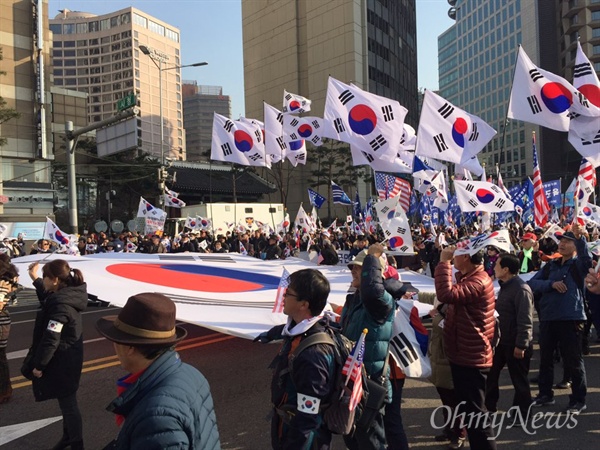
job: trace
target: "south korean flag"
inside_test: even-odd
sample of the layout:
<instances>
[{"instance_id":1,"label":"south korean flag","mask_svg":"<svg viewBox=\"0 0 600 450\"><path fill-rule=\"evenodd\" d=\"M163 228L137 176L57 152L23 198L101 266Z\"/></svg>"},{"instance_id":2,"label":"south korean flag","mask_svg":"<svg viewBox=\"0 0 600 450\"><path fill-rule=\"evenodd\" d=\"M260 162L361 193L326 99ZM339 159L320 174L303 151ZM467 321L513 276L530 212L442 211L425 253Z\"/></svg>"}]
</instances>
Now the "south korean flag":
<instances>
[{"instance_id":1,"label":"south korean flag","mask_svg":"<svg viewBox=\"0 0 600 450\"><path fill-rule=\"evenodd\" d=\"M479 117L470 114L448 102L443 98L429 90L426 90L420 119L415 153L419 158L429 157L458 164L464 163L481 151L496 134L495 130Z\"/></svg>"},{"instance_id":2,"label":"south korean flag","mask_svg":"<svg viewBox=\"0 0 600 450\"><path fill-rule=\"evenodd\" d=\"M509 233L507 229L501 229L503 230L498 230L480 234L465 241L461 241L456 250L454 255L458 256L466 254L472 255L489 246L493 246L504 252L511 252L511 245Z\"/></svg>"},{"instance_id":3,"label":"south korean flag","mask_svg":"<svg viewBox=\"0 0 600 450\"><path fill-rule=\"evenodd\" d=\"M414 254L414 247L411 232L410 225L404 212L401 207L400 210L395 217L389 221L384 223L380 223L388 243L389 248L396 254Z\"/></svg>"},{"instance_id":4,"label":"south korean flag","mask_svg":"<svg viewBox=\"0 0 600 450\"><path fill-rule=\"evenodd\" d=\"M499 187L490 182L480 181L459 181L455 180L454 183L458 205L462 212L474 212L478 211L485 212L505 212L514 210L514 204Z\"/></svg>"},{"instance_id":5,"label":"south korean flag","mask_svg":"<svg viewBox=\"0 0 600 450\"><path fill-rule=\"evenodd\" d=\"M308 112L311 110L311 100L299 95L291 93L285 90L284 89L283 104L282 112L285 114L298 114Z\"/></svg>"},{"instance_id":6,"label":"south korean flag","mask_svg":"<svg viewBox=\"0 0 600 450\"><path fill-rule=\"evenodd\" d=\"M224 116L214 113L211 153L211 159L219 161L235 163L250 166L269 166L270 162L266 159L263 132L260 127L256 124L237 121L233 121Z\"/></svg>"},{"instance_id":7,"label":"south korean flag","mask_svg":"<svg viewBox=\"0 0 600 450\"><path fill-rule=\"evenodd\" d=\"M396 101L367 92L355 86L348 85L330 77L328 83L327 95L324 114L325 126L323 136L356 145L361 151L375 159L393 162L400 149L404 120L408 111Z\"/></svg>"},{"instance_id":8,"label":"south korean flag","mask_svg":"<svg viewBox=\"0 0 600 450\"><path fill-rule=\"evenodd\" d=\"M321 132L323 129L323 119L316 117L299 117L291 115L283 115L283 136L286 143L302 140L309 142L316 146L322 145Z\"/></svg>"}]
</instances>

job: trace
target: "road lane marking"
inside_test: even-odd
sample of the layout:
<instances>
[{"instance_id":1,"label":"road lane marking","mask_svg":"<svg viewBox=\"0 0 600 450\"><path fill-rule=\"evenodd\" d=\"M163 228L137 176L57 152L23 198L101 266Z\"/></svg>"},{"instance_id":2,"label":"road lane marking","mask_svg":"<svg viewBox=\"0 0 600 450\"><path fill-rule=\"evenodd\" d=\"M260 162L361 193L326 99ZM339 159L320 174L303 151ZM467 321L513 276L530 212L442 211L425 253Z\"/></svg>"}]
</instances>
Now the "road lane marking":
<instances>
[{"instance_id":1,"label":"road lane marking","mask_svg":"<svg viewBox=\"0 0 600 450\"><path fill-rule=\"evenodd\" d=\"M199 337L186 340L181 343L186 345L180 345L176 347L176 351L181 351L229 340L236 338L236 336L224 335L220 333L215 333L213 334ZM84 367L81 373L85 373L112 367L120 364L116 355L115 355L88 361L84 361ZM12 388L15 389L32 385L31 382L22 376L19 376L11 378ZM105 364L94 365L95 364L106 362ZM16 383L21 380L23 382Z\"/></svg>"},{"instance_id":2,"label":"road lane marking","mask_svg":"<svg viewBox=\"0 0 600 450\"><path fill-rule=\"evenodd\" d=\"M44 419L23 423L0 427L0 446L1 446L17 439L58 421L62 420L62 415L50 418Z\"/></svg>"}]
</instances>

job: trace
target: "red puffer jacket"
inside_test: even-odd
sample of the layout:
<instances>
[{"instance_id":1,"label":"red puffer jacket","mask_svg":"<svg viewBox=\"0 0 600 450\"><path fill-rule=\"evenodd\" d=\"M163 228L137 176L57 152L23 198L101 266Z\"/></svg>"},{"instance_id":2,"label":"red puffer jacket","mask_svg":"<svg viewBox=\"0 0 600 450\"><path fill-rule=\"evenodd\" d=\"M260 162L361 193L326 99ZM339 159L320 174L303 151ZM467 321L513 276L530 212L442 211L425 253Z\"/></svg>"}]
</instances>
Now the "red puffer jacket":
<instances>
[{"instance_id":1,"label":"red puffer jacket","mask_svg":"<svg viewBox=\"0 0 600 450\"><path fill-rule=\"evenodd\" d=\"M465 275L457 273L457 284L452 283L452 265L447 262L440 262L437 266L435 272L435 287L438 300L449 305L446 315L443 335L445 351L450 362L464 367L486 368L492 366L493 353L491 343L494 337L495 320L494 316L495 304L495 297L492 280L481 265L477 266L475 270Z\"/></svg>"}]
</instances>

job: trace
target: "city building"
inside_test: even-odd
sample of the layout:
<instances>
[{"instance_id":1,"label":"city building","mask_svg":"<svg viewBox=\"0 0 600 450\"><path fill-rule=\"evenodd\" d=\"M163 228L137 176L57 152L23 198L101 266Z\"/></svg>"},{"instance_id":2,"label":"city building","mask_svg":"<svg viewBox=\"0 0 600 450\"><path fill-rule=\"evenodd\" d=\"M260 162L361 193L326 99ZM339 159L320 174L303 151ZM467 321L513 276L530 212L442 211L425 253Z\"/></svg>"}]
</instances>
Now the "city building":
<instances>
[{"instance_id":1,"label":"city building","mask_svg":"<svg viewBox=\"0 0 600 450\"><path fill-rule=\"evenodd\" d=\"M409 109L408 123L415 125L418 119L417 101L418 87L417 81L416 18L415 0L359 0L337 1L280 0L276 2L262 2L242 0L243 43L246 116L252 118L263 119L263 101L281 109L284 89L313 100L310 115L323 116L328 77L331 76L344 82L353 83L365 90L396 100ZM306 198L310 167L300 166L291 173L286 162L282 173L292 176L294 189L288 198L287 206L293 213ZM374 192L369 186L360 181L358 187L362 198Z\"/></svg>"},{"instance_id":2,"label":"city building","mask_svg":"<svg viewBox=\"0 0 600 450\"><path fill-rule=\"evenodd\" d=\"M223 94L223 88L220 86L211 86L199 85L194 81L184 81L182 88L183 96L183 120L186 136L186 152L188 161L192 161L207 160L210 156L210 152L212 140L212 134L213 118L215 113L231 118L231 100L229 96Z\"/></svg>"},{"instance_id":3,"label":"city building","mask_svg":"<svg viewBox=\"0 0 600 450\"><path fill-rule=\"evenodd\" d=\"M181 87L180 34L178 29L135 8L130 7L107 14L99 15L65 9L49 21L53 42L52 57L54 85L88 93L88 122L94 123L114 116L117 111L117 101L135 93L140 112L138 124L141 131L141 150L158 157L162 154L175 160L185 160L185 134L183 126L183 109ZM140 46L149 48L149 54L144 53ZM164 133L164 140L161 146L161 133Z\"/></svg>"},{"instance_id":4,"label":"city building","mask_svg":"<svg viewBox=\"0 0 600 450\"><path fill-rule=\"evenodd\" d=\"M52 156L51 146L49 104L50 78L50 38L48 30L48 0L40 0L24 2L19 0L2 0L0 4L0 46L3 56L0 69L6 74L0 74L0 94L6 102L6 107L15 109L21 117L11 119L0 126L0 136L6 139L6 144L0 147L0 213L2 223L33 222L45 222L45 217L53 212L53 198L50 167ZM30 239L36 236L31 232Z\"/></svg>"},{"instance_id":5,"label":"city building","mask_svg":"<svg viewBox=\"0 0 600 450\"><path fill-rule=\"evenodd\" d=\"M568 2L556 0L449 0L449 15L457 22L438 37L439 94L457 106L482 118L497 130L498 134L479 155L480 162L486 165L487 174L494 172L498 163L505 183L512 186L533 173L532 132L536 132L537 148L543 181L562 179L563 192L580 165L581 157L567 142L566 134L528 123L506 119L518 46L522 45L527 54L537 66L562 76L571 82L577 35L581 35L583 49L599 67L600 45L594 60L594 42L600 43L600 0L572 0Z\"/></svg>"}]
</instances>

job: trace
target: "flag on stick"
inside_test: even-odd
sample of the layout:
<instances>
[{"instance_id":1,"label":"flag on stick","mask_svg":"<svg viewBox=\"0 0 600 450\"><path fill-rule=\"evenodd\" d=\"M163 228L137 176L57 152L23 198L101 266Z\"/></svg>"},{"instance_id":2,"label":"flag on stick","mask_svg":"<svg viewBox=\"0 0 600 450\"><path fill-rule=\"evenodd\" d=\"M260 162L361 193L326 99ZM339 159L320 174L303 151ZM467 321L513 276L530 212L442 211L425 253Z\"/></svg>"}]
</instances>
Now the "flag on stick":
<instances>
[{"instance_id":1,"label":"flag on stick","mask_svg":"<svg viewBox=\"0 0 600 450\"><path fill-rule=\"evenodd\" d=\"M352 201L351 200L348 196L343 190L342 188L332 181L331 180L332 192L333 200L334 204L352 205Z\"/></svg>"},{"instance_id":2,"label":"flag on stick","mask_svg":"<svg viewBox=\"0 0 600 450\"><path fill-rule=\"evenodd\" d=\"M545 191L543 186L537 154L535 132L532 133L533 157L533 185L534 193L533 191L534 207L534 219L536 226L543 227L548 220L548 214L550 210Z\"/></svg>"},{"instance_id":3,"label":"flag on stick","mask_svg":"<svg viewBox=\"0 0 600 450\"><path fill-rule=\"evenodd\" d=\"M365 348L365 338L369 330L365 328L362 333L348 357L342 369L342 375L346 376L345 382L345 386L349 388L349 382L352 381L352 391L348 407L350 411L353 411L360 402L363 396L362 375L362 370Z\"/></svg>"},{"instance_id":4,"label":"flag on stick","mask_svg":"<svg viewBox=\"0 0 600 450\"><path fill-rule=\"evenodd\" d=\"M290 274L284 266L283 271L278 287L275 301L274 306L272 312L275 313L283 313L283 300L287 289L289 285L289 278Z\"/></svg>"}]
</instances>

